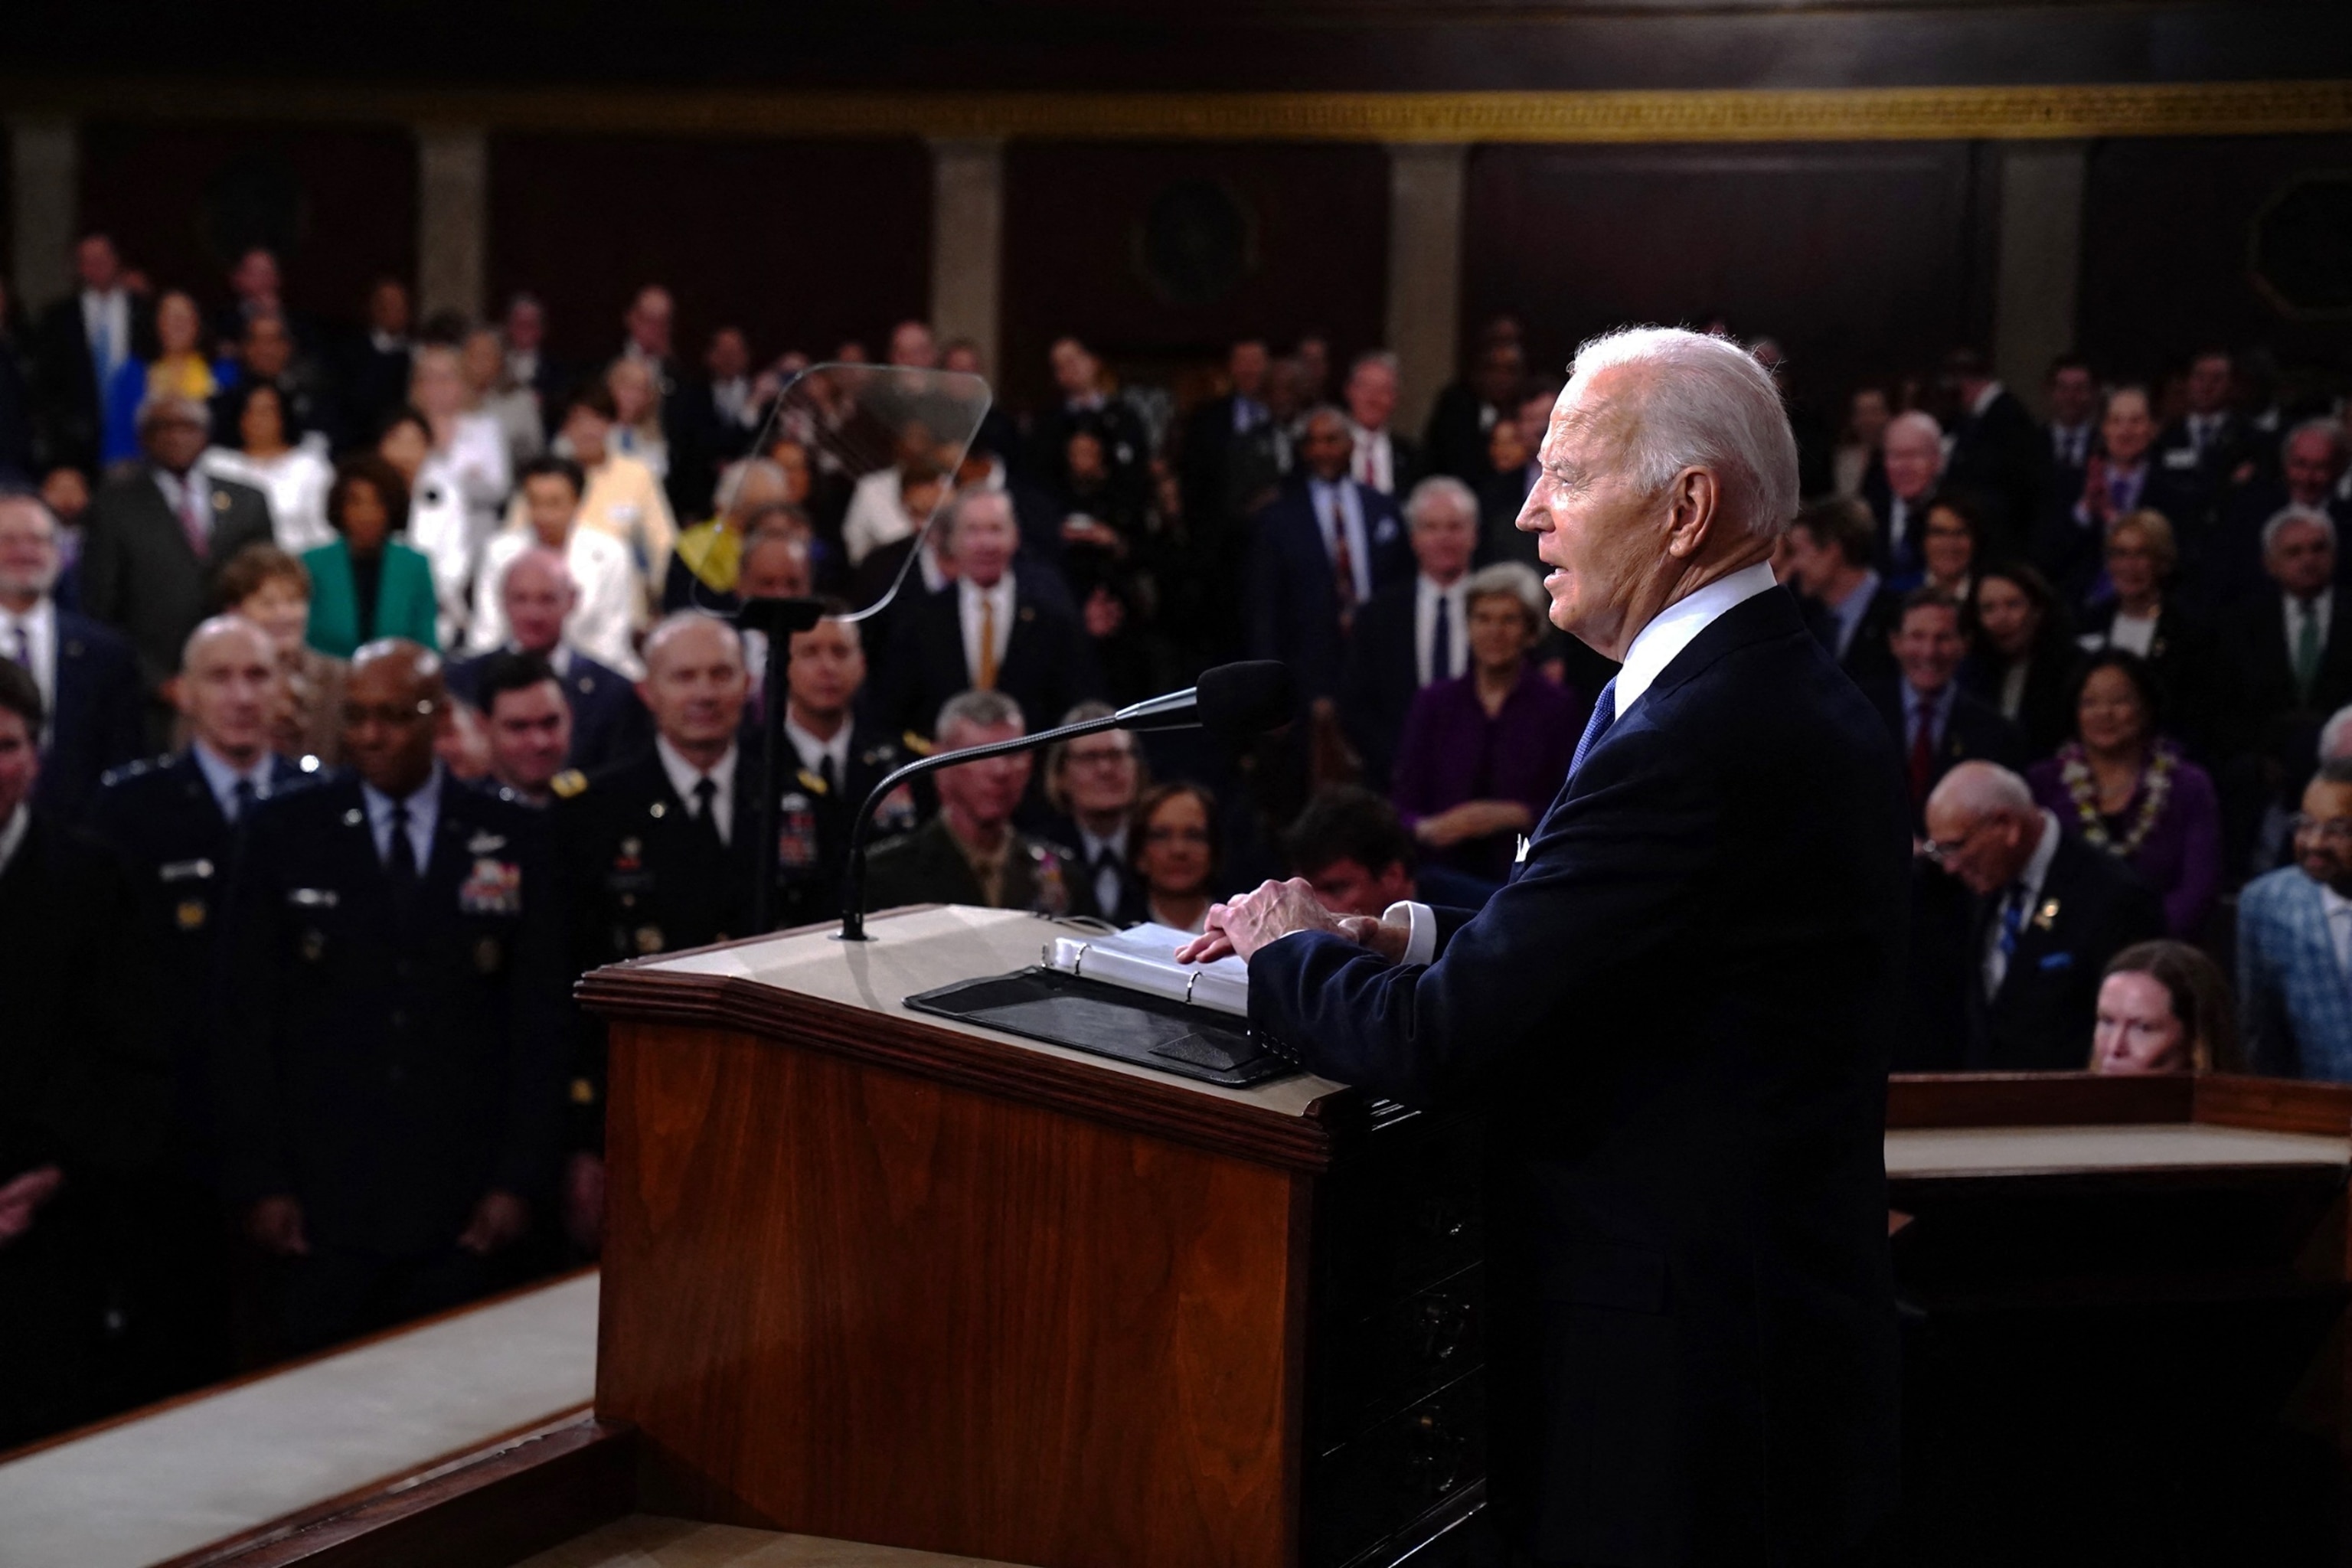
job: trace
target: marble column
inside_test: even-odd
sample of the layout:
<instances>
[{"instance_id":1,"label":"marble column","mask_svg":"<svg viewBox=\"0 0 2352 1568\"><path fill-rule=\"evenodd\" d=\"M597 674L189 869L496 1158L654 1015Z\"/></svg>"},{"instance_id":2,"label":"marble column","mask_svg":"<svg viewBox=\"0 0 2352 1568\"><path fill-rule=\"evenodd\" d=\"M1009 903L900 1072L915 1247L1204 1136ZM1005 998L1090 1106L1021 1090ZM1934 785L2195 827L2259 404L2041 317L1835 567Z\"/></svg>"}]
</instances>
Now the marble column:
<instances>
[{"instance_id":1,"label":"marble column","mask_svg":"<svg viewBox=\"0 0 2352 1568\"><path fill-rule=\"evenodd\" d=\"M1465 144L1402 144L1390 146L1391 191L1386 342L1400 362L1400 396L1395 426L1417 437L1439 390L1457 373L1466 148Z\"/></svg>"},{"instance_id":2,"label":"marble column","mask_svg":"<svg viewBox=\"0 0 2352 1568\"><path fill-rule=\"evenodd\" d=\"M2000 223L1992 356L1996 374L2031 405L2037 405L2050 361L2075 346L2082 254L2082 227L2087 147L2081 142L2010 142L2001 153L2000 182Z\"/></svg>"},{"instance_id":3,"label":"marble column","mask_svg":"<svg viewBox=\"0 0 2352 1568\"><path fill-rule=\"evenodd\" d=\"M76 126L71 121L13 115L6 123L10 153L11 230L13 238L10 274L28 314L69 293L75 286L71 253L78 226L79 142Z\"/></svg>"},{"instance_id":4,"label":"marble column","mask_svg":"<svg viewBox=\"0 0 2352 1568\"><path fill-rule=\"evenodd\" d=\"M417 314L420 321L438 311L456 311L473 321L484 318L488 302L488 167L487 134L478 127L427 125L415 130L418 153Z\"/></svg>"},{"instance_id":5,"label":"marble column","mask_svg":"<svg viewBox=\"0 0 2352 1568\"><path fill-rule=\"evenodd\" d=\"M933 187L929 316L933 329L941 342L962 337L974 342L992 377L1002 374L999 359L1004 198L1003 144L1001 140L937 140L931 141Z\"/></svg>"}]
</instances>

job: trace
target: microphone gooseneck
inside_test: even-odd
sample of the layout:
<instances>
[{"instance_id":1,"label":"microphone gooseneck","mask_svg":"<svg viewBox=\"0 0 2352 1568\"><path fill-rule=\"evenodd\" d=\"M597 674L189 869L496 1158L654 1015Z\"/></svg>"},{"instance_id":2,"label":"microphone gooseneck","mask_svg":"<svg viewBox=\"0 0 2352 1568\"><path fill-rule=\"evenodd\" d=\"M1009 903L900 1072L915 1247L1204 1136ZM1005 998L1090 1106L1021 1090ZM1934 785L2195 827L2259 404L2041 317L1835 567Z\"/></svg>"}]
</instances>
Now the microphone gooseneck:
<instances>
[{"instance_id":1,"label":"microphone gooseneck","mask_svg":"<svg viewBox=\"0 0 2352 1568\"><path fill-rule=\"evenodd\" d=\"M1276 661L1247 661L1221 666L1203 672L1197 687L1147 700L1107 716L984 745L935 753L904 765L877 782L865 801L854 824L844 879L844 909L839 941L865 941L862 901L868 835L876 810L893 790L915 776L935 769L1010 754L1115 729L1143 731L1202 726L1229 741L1245 741L1292 718L1292 685L1287 668Z\"/></svg>"}]
</instances>

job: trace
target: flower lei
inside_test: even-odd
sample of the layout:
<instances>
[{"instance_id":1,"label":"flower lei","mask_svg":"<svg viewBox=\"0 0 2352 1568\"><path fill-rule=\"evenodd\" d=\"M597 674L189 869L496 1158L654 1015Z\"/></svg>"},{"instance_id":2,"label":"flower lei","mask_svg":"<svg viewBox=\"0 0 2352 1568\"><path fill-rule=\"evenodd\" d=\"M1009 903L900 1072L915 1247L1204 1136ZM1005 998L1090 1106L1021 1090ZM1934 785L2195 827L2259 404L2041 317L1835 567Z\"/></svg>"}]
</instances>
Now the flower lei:
<instances>
[{"instance_id":1,"label":"flower lei","mask_svg":"<svg viewBox=\"0 0 2352 1568\"><path fill-rule=\"evenodd\" d=\"M2140 804L2120 842L2114 838L2099 808L2097 782L2088 763L2087 753L2079 742L2070 742L2060 748L2061 780L2067 792L2084 840L2123 859L2136 856L2163 814L2181 753L2170 742L2159 740L2154 745L2138 787Z\"/></svg>"}]
</instances>

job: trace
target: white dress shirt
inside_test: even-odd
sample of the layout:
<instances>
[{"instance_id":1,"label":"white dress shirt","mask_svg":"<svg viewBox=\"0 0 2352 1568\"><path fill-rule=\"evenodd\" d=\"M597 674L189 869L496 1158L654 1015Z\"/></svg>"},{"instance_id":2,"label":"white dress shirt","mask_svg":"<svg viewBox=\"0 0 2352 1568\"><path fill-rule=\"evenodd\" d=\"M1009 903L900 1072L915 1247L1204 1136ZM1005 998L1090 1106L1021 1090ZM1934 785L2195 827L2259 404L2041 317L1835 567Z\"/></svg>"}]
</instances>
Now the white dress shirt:
<instances>
[{"instance_id":1,"label":"white dress shirt","mask_svg":"<svg viewBox=\"0 0 2352 1568\"><path fill-rule=\"evenodd\" d=\"M2147 658L2153 645L2159 617L2155 616L2129 616L2118 611L2112 619L2105 645Z\"/></svg>"},{"instance_id":2,"label":"white dress shirt","mask_svg":"<svg viewBox=\"0 0 2352 1568\"><path fill-rule=\"evenodd\" d=\"M120 287L103 293L85 289L79 296L85 336L102 392L108 379L131 354L130 310L127 292ZM100 363L101 347L103 351L103 363Z\"/></svg>"},{"instance_id":3,"label":"white dress shirt","mask_svg":"<svg viewBox=\"0 0 2352 1568\"><path fill-rule=\"evenodd\" d=\"M2023 890L2021 930L2035 919L2042 889L2059 846L2061 830L2056 816L2045 808L2039 811L2042 837L2014 883L1996 894L1997 903L1993 919L1988 923L1982 962L1982 973L1987 1000L1996 996L2006 975L2009 960L2000 951L2001 907L2021 887Z\"/></svg>"},{"instance_id":4,"label":"white dress shirt","mask_svg":"<svg viewBox=\"0 0 2352 1568\"><path fill-rule=\"evenodd\" d=\"M252 764L243 770L216 754L200 739L194 742L190 750L224 819L236 824L239 819L236 790L240 782L250 784L256 802L268 797L272 756L268 751L262 752Z\"/></svg>"},{"instance_id":5,"label":"white dress shirt","mask_svg":"<svg viewBox=\"0 0 2352 1568\"><path fill-rule=\"evenodd\" d=\"M822 763L829 757L834 765L834 777L837 786L845 786L853 728L852 721L845 714L831 739L822 739L800 724L792 715L788 707L785 721L785 731L803 768L813 774L823 776Z\"/></svg>"},{"instance_id":6,"label":"white dress shirt","mask_svg":"<svg viewBox=\"0 0 2352 1568\"><path fill-rule=\"evenodd\" d=\"M1425 687L1433 682L1435 648L1434 641L1437 606L1440 598L1446 600L1449 623L1448 668L1454 677L1468 671L1468 648L1466 634L1466 590L1469 574L1465 574L1443 588L1425 574L1417 574L1414 637L1417 684Z\"/></svg>"},{"instance_id":7,"label":"white dress shirt","mask_svg":"<svg viewBox=\"0 0 2352 1568\"><path fill-rule=\"evenodd\" d=\"M397 801L362 780L362 789L372 837L379 860L388 864L392 851L393 815L395 805L404 805L408 814L407 832L420 879L429 866L432 839L437 825L438 809L445 773L443 765L436 761L425 783L404 801Z\"/></svg>"},{"instance_id":8,"label":"white dress shirt","mask_svg":"<svg viewBox=\"0 0 2352 1568\"><path fill-rule=\"evenodd\" d=\"M608 533L574 524L565 549L566 563L577 591L577 600L562 628L566 643L634 680L645 673L632 644L634 574L627 546ZM498 533L484 549L480 569L475 577L475 592L467 645L483 650L501 646L510 636L502 603L503 579L514 561L540 542L529 529Z\"/></svg>"},{"instance_id":9,"label":"white dress shirt","mask_svg":"<svg viewBox=\"0 0 2352 1568\"><path fill-rule=\"evenodd\" d=\"M1349 472L1352 477L1384 494L1393 494L1395 488L1394 453L1391 436L1385 429L1377 431L1366 429L1350 421L1349 426L1354 447Z\"/></svg>"},{"instance_id":10,"label":"white dress shirt","mask_svg":"<svg viewBox=\"0 0 2352 1568\"><path fill-rule=\"evenodd\" d=\"M731 844L732 813L732 784L736 769L738 748L732 744L707 773L676 750L667 736L656 735L656 751L664 771L679 798L690 813L695 805L698 784L707 777L716 787L710 801L711 822L722 844Z\"/></svg>"},{"instance_id":11,"label":"white dress shirt","mask_svg":"<svg viewBox=\"0 0 2352 1568\"><path fill-rule=\"evenodd\" d=\"M2318 887L2332 946L2338 966L2339 975L2347 983L2352 983L2352 902L2323 882Z\"/></svg>"},{"instance_id":12,"label":"white dress shirt","mask_svg":"<svg viewBox=\"0 0 2352 1568\"><path fill-rule=\"evenodd\" d=\"M871 552L913 534L919 525L901 505L901 476L895 466L865 475L856 482L843 524L844 549L850 565L856 567Z\"/></svg>"},{"instance_id":13,"label":"white dress shirt","mask_svg":"<svg viewBox=\"0 0 2352 1568\"><path fill-rule=\"evenodd\" d=\"M1098 837L1081 824L1077 826L1082 859L1081 873L1092 877L1097 910L1103 918L1115 920L1118 916L1122 880L1120 870L1128 862L1129 827L1124 822L1111 837ZM1096 870L1099 859L1106 851L1112 857L1112 864Z\"/></svg>"},{"instance_id":14,"label":"white dress shirt","mask_svg":"<svg viewBox=\"0 0 2352 1568\"><path fill-rule=\"evenodd\" d=\"M1308 479L1307 494L1328 560L1336 565L1338 556L1334 516L1345 530L1358 603L1370 599L1373 591L1369 532L1364 522L1360 496L1353 483L1346 479L1328 483L1318 479Z\"/></svg>"},{"instance_id":15,"label":"white dress shirt","mask_svg":"<svg viewBox=\"0 0 2352 1568\"><path fill-rule=\"evenodd\" d=\"M1899 496L1890 496L1888 517L1888 545L1890 555L1901 549L1911 527L1911 503Z\"/></svg>"},{"instance_id":16,"label":"white dress shirt","mask_svg":"<svg viewBox=\"0 0 2352 1568\"><path fill-rule=\"evenodd\" d=\"M1008 571L992 585L984 589L966 577L957 581L958 604L961 627L961 641L968 678L976 682L982 667L982 650L983 603L992 608L992 647L989 655L996 673L1001 678L1014 618L1015 592L1013 574Z\"/></svg>"},{"instance_id":17,"label":"white dress shirt","mask_svg":"<svg viewBox=\"0 0 2352 1568\"><path fill-rule=\"evenodd\" d=\"M1615 680L1614 723L1622 723L1663 670L1714 621L1736 606L1778 585L1769 562L1760 562L1706 584L1664 608L1635 636ZM1382 922L1406 924L1408 937L1402 963L1425 964L1434 960L1437 929L1433 910L1420 902L1399 900L1383 911Z\"/></svg>"},{"instance_id":18,"label":"white dress shirt","mask_svg":"<svg viewBox=\"0 0 2352 1568\"><path fill-rule=\"evenodd\" d=\"M2323 651L2326 647L2332 619L2332 590L2322 592L2306 604L2291 595L2283 595L2284 613L2283 618L2289 668L2294 669L2305 617L2307 614L2316 619L2316 643Z\"/></svg>"},{"instance_id":19,"label":"white dress shirt","mask_svg":"<svg viewBox=\"0 0 2352 1568\"><path fill-rule=\"evenodd\" d=\"M0 875L5 875L18 851L29 830L29 803L20 802L5 824L0 826Z\"/></svg>"},{"instance_id":20,"label":"white dress shirt","mask_svg":"<svg viewBox=\"0 0 2352 1568\"><path fill-rule=\"evenodd\" d=\"M0 606L0 658L16 658L21 647L25 663L41 695L44 712L53 721L57 706L57 666L58 657L56 615L53 600L45 595L19 616Z\"/></svg>"},{"instance_id":21,"label":"white dress shirt","mask_svg":"<svg viewBox=\"0 0 2352 1568\"><path fill-rule=\"evenodd\" d=\"M190 515L190 487L194 487L196 494L194 514L201 520L201 528L208 548L215 520L205 491L209 485L199 468L193 468L184 475L175 475L159 467L151 468L152 477L183 536L187 532L186 522Z\"/></svg>"}]
</instances>

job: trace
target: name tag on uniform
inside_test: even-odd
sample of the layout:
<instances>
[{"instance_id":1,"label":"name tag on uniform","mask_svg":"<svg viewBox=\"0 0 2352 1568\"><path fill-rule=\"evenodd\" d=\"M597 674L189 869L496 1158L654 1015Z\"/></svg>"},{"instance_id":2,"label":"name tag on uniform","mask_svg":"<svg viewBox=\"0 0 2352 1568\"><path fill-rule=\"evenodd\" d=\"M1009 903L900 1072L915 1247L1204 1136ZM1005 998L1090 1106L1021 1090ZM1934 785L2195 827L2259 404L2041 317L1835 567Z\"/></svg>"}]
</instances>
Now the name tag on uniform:
<instances>
[{"instance_id":1,"label":"name tag on uniform","mask_svg":"<svg viewBox=\"0 0 2352 1568\"><path fill-rule=\"evenodd\" d=\"M484 857L475 860L473 868L458 891L459 910L464 914L520 914L521 908L521 878L519 863Z\"/></svg>"}]
</instances>

